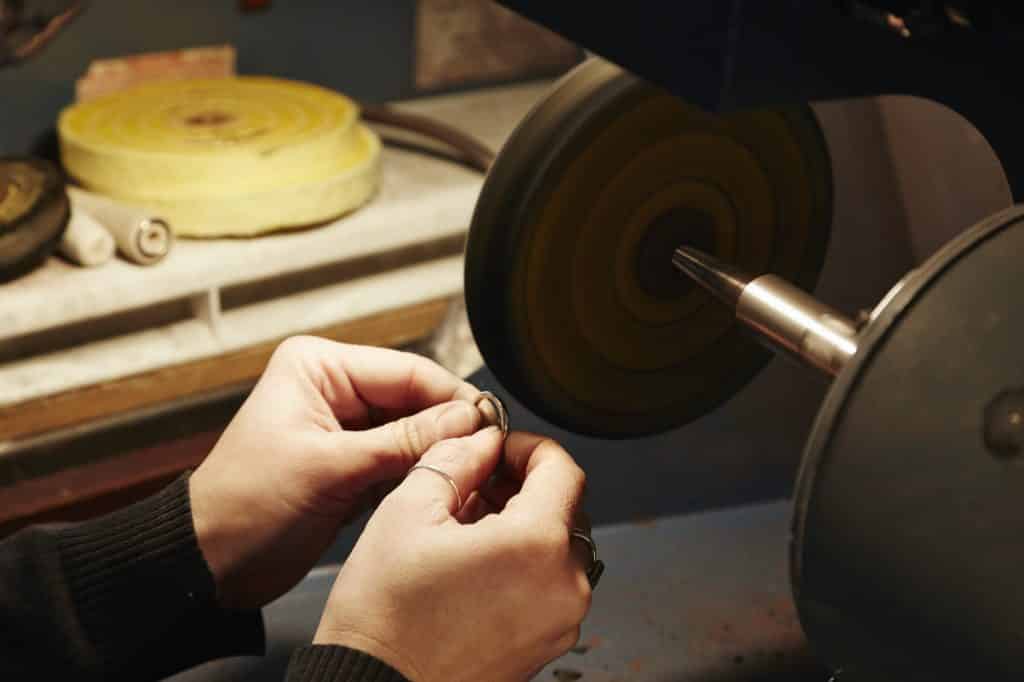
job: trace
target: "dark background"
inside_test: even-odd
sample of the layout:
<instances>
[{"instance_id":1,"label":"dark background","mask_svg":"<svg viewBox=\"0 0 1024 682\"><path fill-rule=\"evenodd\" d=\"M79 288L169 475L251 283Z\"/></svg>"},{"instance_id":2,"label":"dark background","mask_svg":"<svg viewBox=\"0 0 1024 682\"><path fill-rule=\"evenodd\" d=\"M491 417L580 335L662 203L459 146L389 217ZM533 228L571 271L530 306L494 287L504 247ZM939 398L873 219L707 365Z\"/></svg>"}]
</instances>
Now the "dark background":
<instances>
[{"instance_id":1,"label":"dark background","mask_svg":"<svg viewBox=\"0 0 1024 682\"><path fill-rule=\"evenodd\" d=\"M82 14L38 56L20 65L0 70L0 154L25 153L51 126L60 110L74 99L74 83L93 59L164 50L229 43L238 49L238 73L280 76L314 82L371 102L413 95L412 78L415 0L346 0L334 2L319 0L277 0L268 10L242 13L238 0L93 0ZM58 3L29 2L28 6L45 9Z\"/></svg>"}]
</instances>

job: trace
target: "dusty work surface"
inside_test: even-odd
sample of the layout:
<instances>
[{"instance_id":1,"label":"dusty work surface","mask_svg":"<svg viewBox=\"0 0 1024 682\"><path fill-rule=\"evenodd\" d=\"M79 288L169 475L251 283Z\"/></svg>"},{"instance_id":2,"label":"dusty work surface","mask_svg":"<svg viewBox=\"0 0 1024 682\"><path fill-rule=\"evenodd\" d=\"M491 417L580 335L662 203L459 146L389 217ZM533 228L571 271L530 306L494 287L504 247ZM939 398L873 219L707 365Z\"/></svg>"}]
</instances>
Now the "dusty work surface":
<instances>
[{"instance_id":1,"label":"dusty work surface","mask_svg":"<svg viewBox=\"0 0 1024 682\"><path fill-rule=\"evenodd\" d=\"M369 206L324 227L258 238L202 241L179 240L169 258L156 266L142 267L118 260L96 269L75 268L56 258L34 273L0 288L0 408L60 392L237 350L270 339L456 295L461 291L461 245L482 181L481 174L455 163L405 149L387 148L383 154L381 191ZM467 131L497 150L527 110L549 87L544 82L399 103L400 109L429 115Z\"/></svg>"},{"instance_id":2,"label":"dusty work surface","mask_svg":"<svg viewBox=\"0 0 1024 682\"><path fill-rule=\"evenodd\" d=\"M645 523L600 527L593 533L607 568L596 594L577 649L545 668L537 680L611 682L825 682L829 675L808 651L790 596L786 558L790 504L781 502L652 520ZM266 658L230 659L211 663L173 678L179 682L223 682L239 680L282 680L290 651L310 642L338 566L317 568L297 587L264 610L268 641Z\"/></svg>"}]
</instances>

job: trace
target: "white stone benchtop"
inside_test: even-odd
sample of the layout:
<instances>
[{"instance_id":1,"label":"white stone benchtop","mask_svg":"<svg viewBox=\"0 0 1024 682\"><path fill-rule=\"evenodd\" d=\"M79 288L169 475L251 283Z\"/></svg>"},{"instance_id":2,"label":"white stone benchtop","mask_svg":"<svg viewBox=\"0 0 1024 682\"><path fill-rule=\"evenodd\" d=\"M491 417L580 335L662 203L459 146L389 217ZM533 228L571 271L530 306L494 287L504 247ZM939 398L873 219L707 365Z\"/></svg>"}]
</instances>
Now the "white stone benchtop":
<instances>
[{"instance_id":1,"label":"white stone benchtop","mask_svg":"<svg viewBox=\"0 0 1024 682\"><path fill-rule=\"evenodd\" d=\"M56 257L28 276L0 286L0 408L72 389L224 353L279 337L460 293L462 284L462 259L449 245L466 232L483 176L461 165L405 149L386 147L383 153L381 190L369 205L330 224L317 228L250 239L178 240L172 253L156 266L142 267L117 259L96 269L77 268ZM551 84L539 82L396 103L397 108L436 117L474 135L496 150ZM411 259L410 265L391 262L382 270L366 267L366 258L436 243L448 239L448 250ZM112 315L123 320L112 334L62 348L60 340L68 325L90 321L86 329L103 329ZM146 319L145 310L176 302L188 313L152 327L124 330L124 317ZM230 286L267 281L259 300L222 310L221 293ZM326 283L322 275L309 290L293 286L282 296L273 295L274 278L331 267ZM345 276L345 263L362 263L353 274Z\"/></svg>"}]
</instances>

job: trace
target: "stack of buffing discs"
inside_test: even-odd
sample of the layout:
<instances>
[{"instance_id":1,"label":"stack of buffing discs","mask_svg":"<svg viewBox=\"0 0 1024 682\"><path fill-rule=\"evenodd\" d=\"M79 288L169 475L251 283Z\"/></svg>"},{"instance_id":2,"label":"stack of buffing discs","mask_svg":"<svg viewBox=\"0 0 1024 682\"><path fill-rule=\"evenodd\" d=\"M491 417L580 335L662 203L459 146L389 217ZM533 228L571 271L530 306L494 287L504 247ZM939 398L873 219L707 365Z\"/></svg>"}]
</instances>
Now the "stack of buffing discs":
<instances>
[{"instance_id":1,"label":"stack of buffing discs","mask_svg":"<svg viewBox=\"0 0 1024 682\"><path fill-rule=\"evenodd\" d=\"M58 127L63 164L70 175L86 189L126 203L146 206L168 220L177 235L193 237L244 236L326 222L358 207L371 197L378 182L380 145L378 137L360 122L358 107L345 96L313 85L265 77L232 78L158 82L125 90L70 107L61 114Z\"/></svg>"},{"instance_id":2,"label":"stack of buffing discs","mask_svg":"<svg viewBox=\"0 0 1024 682\"><path fill-rule=\"evenodd\" d=\"M582 433L614 438L647 434L689 422L735 394L771 357L735 324L732 313L672 268L674 248L689 244L752 273L773 272L810 291L822 266L831 223L831 167L824 139L809 106L750 112L718 117L697 109L606 62L592 60L574 71L523 121L503 149L489 175L476 208L467 245L465 284L469 319L484 358L502 383L526 405L555 424Z\"/></svg>"},{"instance_id":3,"label":"stack of buffing discs","mask_svg":"<svg viewBox=\"0 0 1024 682\"><path fill-rule=\"evenodd\" d=\"M30 158L0 158L0 281L7 281L28 272L51 254L59 242L68 222L69 206L62 174L57 167L48 161Z\"/></svg>"}]
</instances>

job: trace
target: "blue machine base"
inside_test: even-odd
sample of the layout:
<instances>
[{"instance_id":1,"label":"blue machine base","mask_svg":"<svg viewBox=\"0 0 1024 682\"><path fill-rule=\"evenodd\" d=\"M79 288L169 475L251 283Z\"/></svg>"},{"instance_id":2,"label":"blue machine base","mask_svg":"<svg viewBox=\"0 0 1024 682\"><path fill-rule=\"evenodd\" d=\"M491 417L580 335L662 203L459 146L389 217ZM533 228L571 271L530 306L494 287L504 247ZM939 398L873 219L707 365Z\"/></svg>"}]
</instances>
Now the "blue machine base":
<instances>
[{"instance_id":1,"label":"blue machine base","mask_svg":"<svg viewBox=\"0 0 1024 682\"><path fill-rule=\"evenodd\" d=\"M787 560L790 505L784 501L596 528L594 536L607 569L596 592L578 647L543 670L537 680L600 682L827 682L830 673L812 656L798 622L790 591ZM269 649L265 658L237 658L213 662L175 677L178 682L282 681L291 650L310 642L337 571L337 565L317 568L293 590L264 609Z\"/></svg>"}]
</instances>

